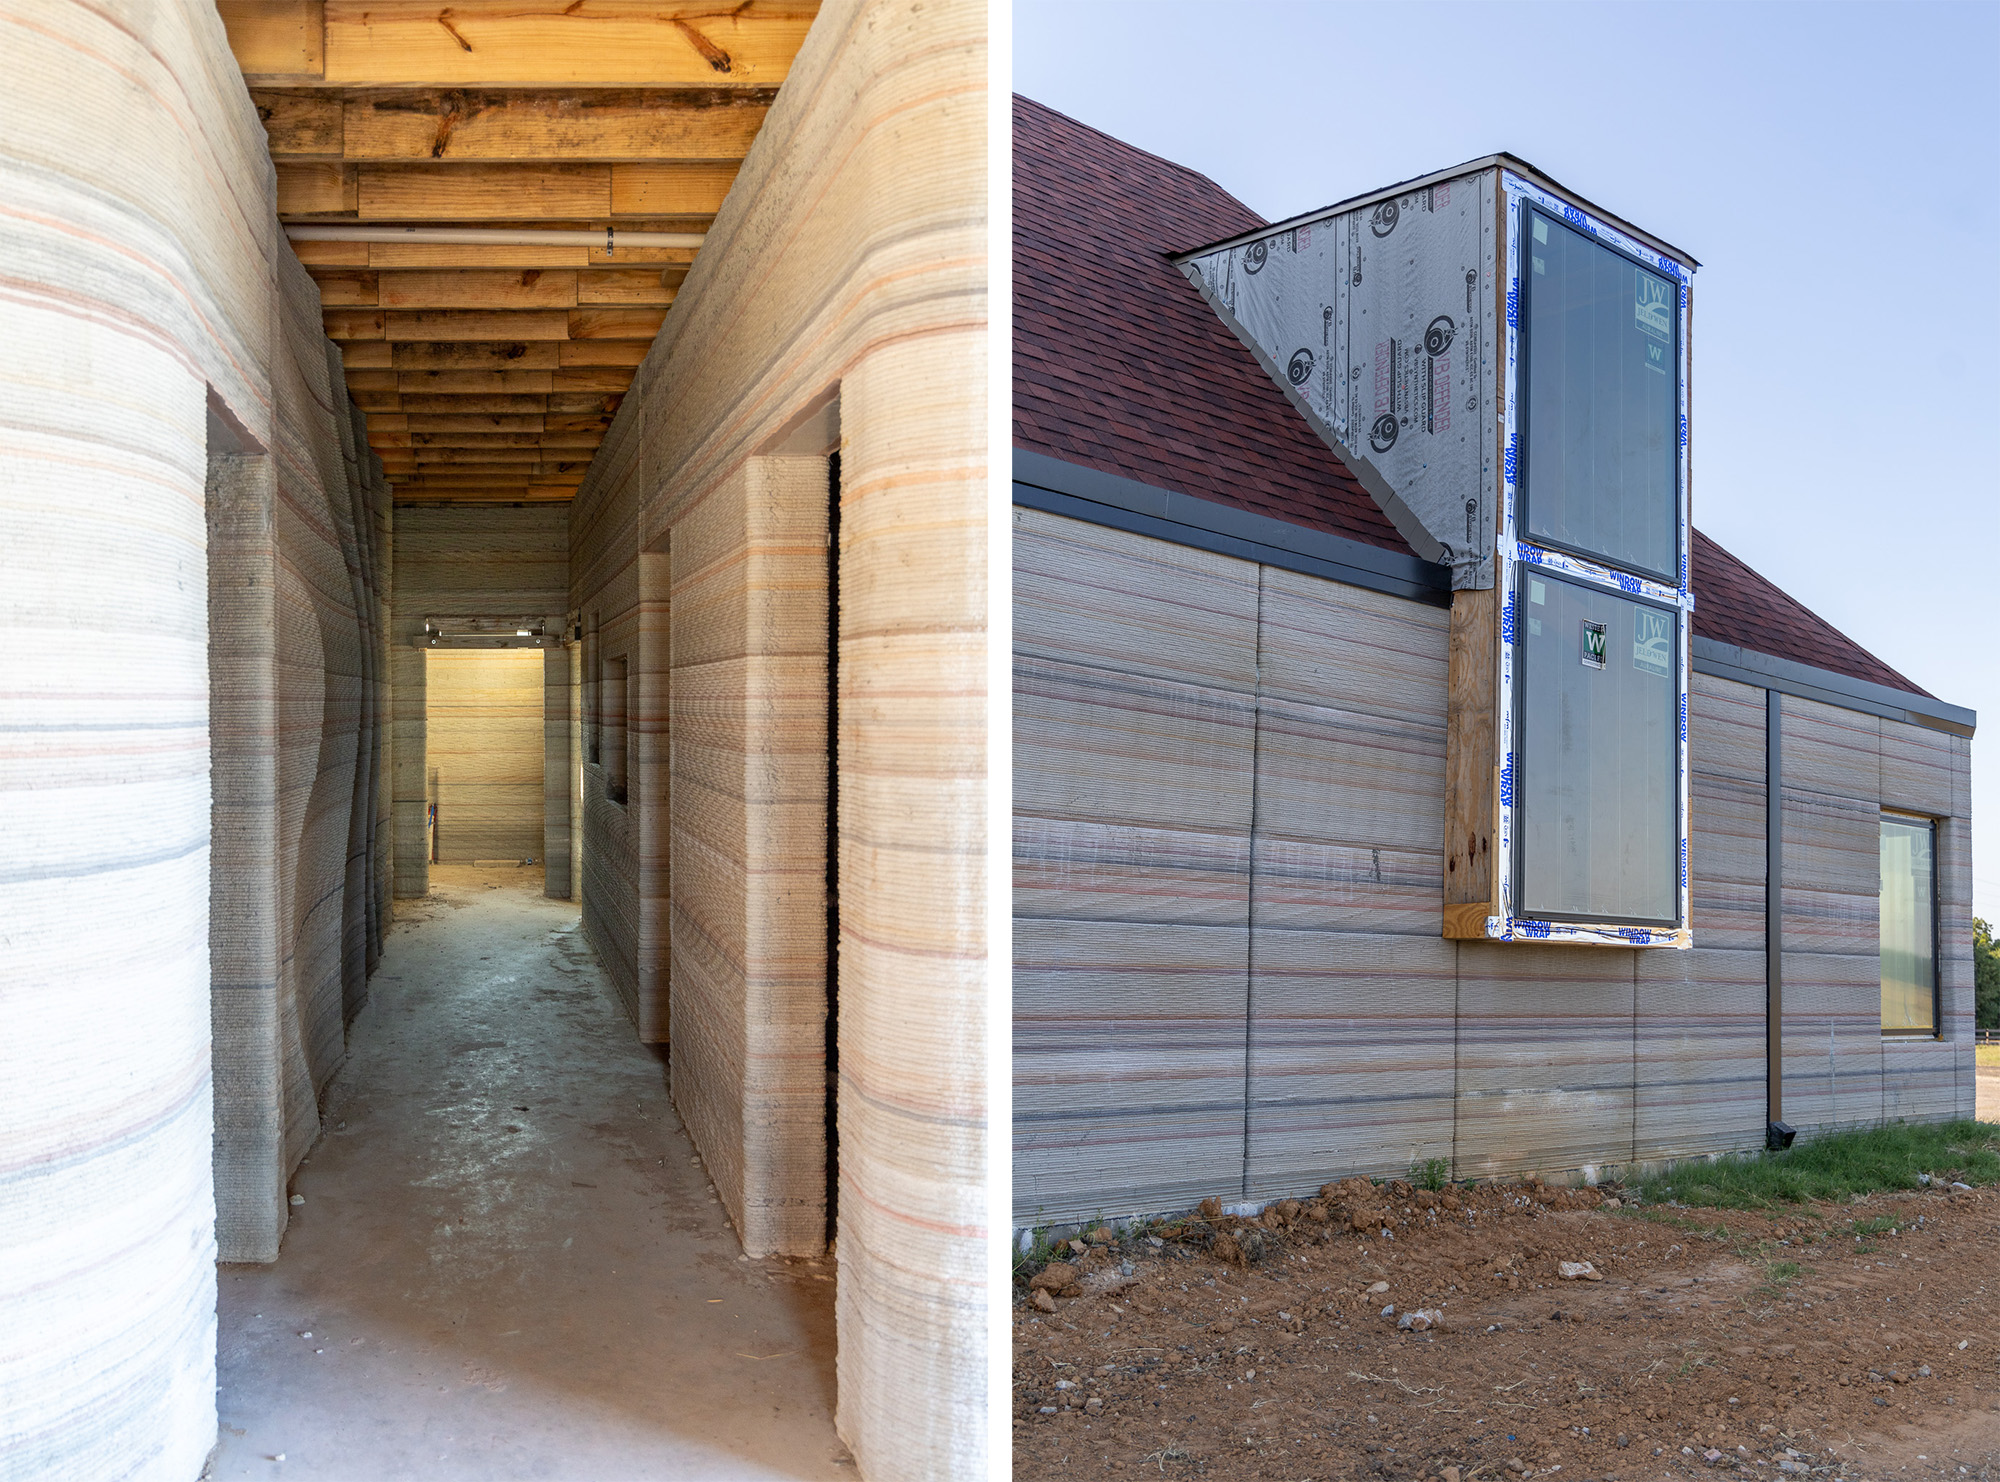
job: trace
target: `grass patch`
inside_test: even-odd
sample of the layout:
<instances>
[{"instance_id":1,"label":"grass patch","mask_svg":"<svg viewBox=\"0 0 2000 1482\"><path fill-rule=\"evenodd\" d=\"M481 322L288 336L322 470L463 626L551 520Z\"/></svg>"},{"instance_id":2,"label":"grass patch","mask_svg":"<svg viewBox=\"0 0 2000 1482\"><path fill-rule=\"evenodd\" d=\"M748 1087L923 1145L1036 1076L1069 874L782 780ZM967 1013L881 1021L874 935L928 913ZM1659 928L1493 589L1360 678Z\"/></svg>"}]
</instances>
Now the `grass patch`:
<instances>
[{"instance_id":1,"label":"grass patch","mask_svg":"<svg viewBox=\"0 0 2000 1482\"><path fill-rule=\"evenodd\" d=\"M1420 1188L1433 1191L1443 1190L1450 1183L1451 1160L1444 1158L1433 1158L1428 1160L1413 1161L1408 1172L1409 1182Z\"/></svg>"},{"instance_id":2,"label":"grass patch","mask_svg":"<svg viewBox=\"0 0 2000 1482\"><path fill-rule=\"evenodd\" d=\"M1921 1188L1920 1174L1977 1185L2000 1183L2000 1125L1967 1120L1940 1124L1896 1124L1826 1135L1778 1153L1758 1153L1685 1163L1633 1185L1648 1203L1674 1203L1705 1208L1761 1209L1816 1200L1839 1200L1878 1191Z\"/></svg>"},{"instance_id":3,"label":"grass patch","mask_svg":"<svg viewBox=\"0 0 2000 1482\"><path fill-rule=\"evenodd\" d=\"M1975 1046L1976 1065L1981 1067L2000 1068L2000 1044Z\"/></svg>"}]
</instances>

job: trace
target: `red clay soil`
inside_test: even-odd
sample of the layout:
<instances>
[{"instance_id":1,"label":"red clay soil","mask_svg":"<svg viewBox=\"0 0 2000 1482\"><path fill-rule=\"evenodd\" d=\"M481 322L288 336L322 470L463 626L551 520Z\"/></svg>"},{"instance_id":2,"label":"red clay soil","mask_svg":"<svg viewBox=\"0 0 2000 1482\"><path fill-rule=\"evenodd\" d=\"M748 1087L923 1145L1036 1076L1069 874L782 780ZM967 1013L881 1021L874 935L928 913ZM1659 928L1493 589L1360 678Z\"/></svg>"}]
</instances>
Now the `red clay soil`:
<instances>
[{"instance_id":1,"label":"red clay soil","mask_svg":"<svg viewBox=\"0 0 2000 1482\"><path fill-rule=\"evenodd\" d=\"M1097 1242L1015 1285L1014 1459L1018 1479L1073 1479L1118 1473L1175 1478L1443 1478L1447 1482L1674 1478L1720 1471L1759 1477L2000 1479L2000 1191L1882 1193L1853 1204L1805 1206L1770 1217L1730 1211L1613 1207L1615 1192L1519 1186L1425 1190L1350 1180L1246 1222L1209 1214L1145 1233L1090 1232ZM1595 1277L1561 1278L1559 1262L1589 1262Z\"/></svg>"}]
</instances>

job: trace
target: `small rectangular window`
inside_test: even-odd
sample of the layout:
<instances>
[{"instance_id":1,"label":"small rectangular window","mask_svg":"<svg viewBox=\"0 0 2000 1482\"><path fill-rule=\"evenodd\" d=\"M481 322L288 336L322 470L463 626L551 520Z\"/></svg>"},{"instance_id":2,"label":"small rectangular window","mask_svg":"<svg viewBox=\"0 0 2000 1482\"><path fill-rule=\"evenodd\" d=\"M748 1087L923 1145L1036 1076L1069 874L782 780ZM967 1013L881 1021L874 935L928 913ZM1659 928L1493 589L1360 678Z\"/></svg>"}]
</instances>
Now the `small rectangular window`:
<instances>
[{"instance_id":1,"label":"small rectangular window","mask_svg":"<svg viewBox=\"0 0 2000 1482\"><path fill-rule=\"evenodd\" d=\"M606 775L606 796L612 802L624 804L627 799L627 735L628 659L624 656L603 658L600 689L602 710L602 754Z\"/></svg>"},{"instance_id":2,"label":"small rectangular window","mask_svg":"<svg viewBox=\"0 0 2000 1482\"><path fill-rule=\"evenodd\" d=\"M588 762L594 765L602 765L603 693L603 661L597 614L593 612L589 618L585 634L584 651L585 655L587 756Z\"/></svg>"},{"instance_id":3,"label":"small rectangular window","mask_svg":"<svg viewBox=\"0 0 2000 1482\"><path fill-rule=\"evenodd\" d=\"M1530 540L1592 557L1618 568L1678 581L1678 376L1679 284L1632 257L1538 209L1526 209L1522 293L1522 476L1525 533Z\"/></svg>"},{"instance_id":4,"label":"small rectangular window","mask_svg":"<svg viewBox=\"0 0 2000 1482\"><path fill-rule=\"evenodd\" d=\"M1679 661L1675 610L1553 575L1544 567L1524 566L1513 606L1521 673L1517 687L1517 914L1550 921L1673 926L1678 919L1677 714Z\"/></svg>"},{"instance_id":5,"label":"small rectangular window","mask_svg":"<svg viewBox=\"0 0 2000 1482\"><path fill-rule=\"evenodd\" d=\"M1884 1034L1934 1034L1936 1030L1936 973L1935 824L1929 820L1886 815L1881 818L1879 924L1882 1024Z\"/></svg>"}]
</instances>

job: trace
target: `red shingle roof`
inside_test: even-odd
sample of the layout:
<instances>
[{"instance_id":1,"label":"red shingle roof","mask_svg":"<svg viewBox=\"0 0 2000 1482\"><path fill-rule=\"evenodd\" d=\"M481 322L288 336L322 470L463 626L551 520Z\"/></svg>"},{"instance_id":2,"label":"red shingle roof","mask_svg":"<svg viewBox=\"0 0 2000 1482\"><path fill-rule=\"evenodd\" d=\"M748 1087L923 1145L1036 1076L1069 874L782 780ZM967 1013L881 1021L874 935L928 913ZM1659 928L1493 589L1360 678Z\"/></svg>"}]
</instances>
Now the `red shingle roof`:
<instances>
[{"instance_id":1,"label":"red shingle roof","mask_svg":"<svg viewBox=\"0 0 2000 1482\"><path fill-rule=\"evenodd\" d=\"M1167 257L1263 225L1263 220L1208 179L1017 95L1014 101L1014 438L1017 446L1072 463L1410 554L1410 549L1374 502ZM1926 693L1696 531L1692 561L1696 635L1921 695Z\"/></svg>"},{"instance_id":2,"label":"red shingle roof","mask_svg":"<svg viewBox=\"0 0 2000 1482\"><path fill-rule=\"evenodd\" d=\"M1200 174L1130 147L1036 103L1015 99L1015 325L1013 371L1016 444L1052 457L1414 555L1380 509L1164 254L1258 227L1262 219Z\"/></svg>"}]
</instances>

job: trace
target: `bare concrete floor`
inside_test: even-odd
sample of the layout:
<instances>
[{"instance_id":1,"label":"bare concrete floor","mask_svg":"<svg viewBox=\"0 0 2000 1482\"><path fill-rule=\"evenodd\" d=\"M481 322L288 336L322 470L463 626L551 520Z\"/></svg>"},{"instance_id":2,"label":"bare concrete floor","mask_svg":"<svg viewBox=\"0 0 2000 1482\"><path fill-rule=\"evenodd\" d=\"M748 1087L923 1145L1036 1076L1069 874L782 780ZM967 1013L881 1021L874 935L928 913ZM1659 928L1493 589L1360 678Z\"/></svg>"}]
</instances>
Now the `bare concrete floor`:
<instances>
[{"instance_id":1,"label":"bare concrete floor","mask_svg":"<svg viewBox=\"0 0 2000 1482\"><path fill-rule=\"evenodd\" d=\"M429 899L403 903L329 1103L326 1136L297 1174L291 1226L275 1265L220 1267L220 1440L209 1477L461 1482L853 1478L855 1469L833 1433L833 1264L744 1260L667 1096L663 1059L639 1043L581 934L575 905L542 898L540 869L434 868Z\"/></svg>"}]
</instances>

